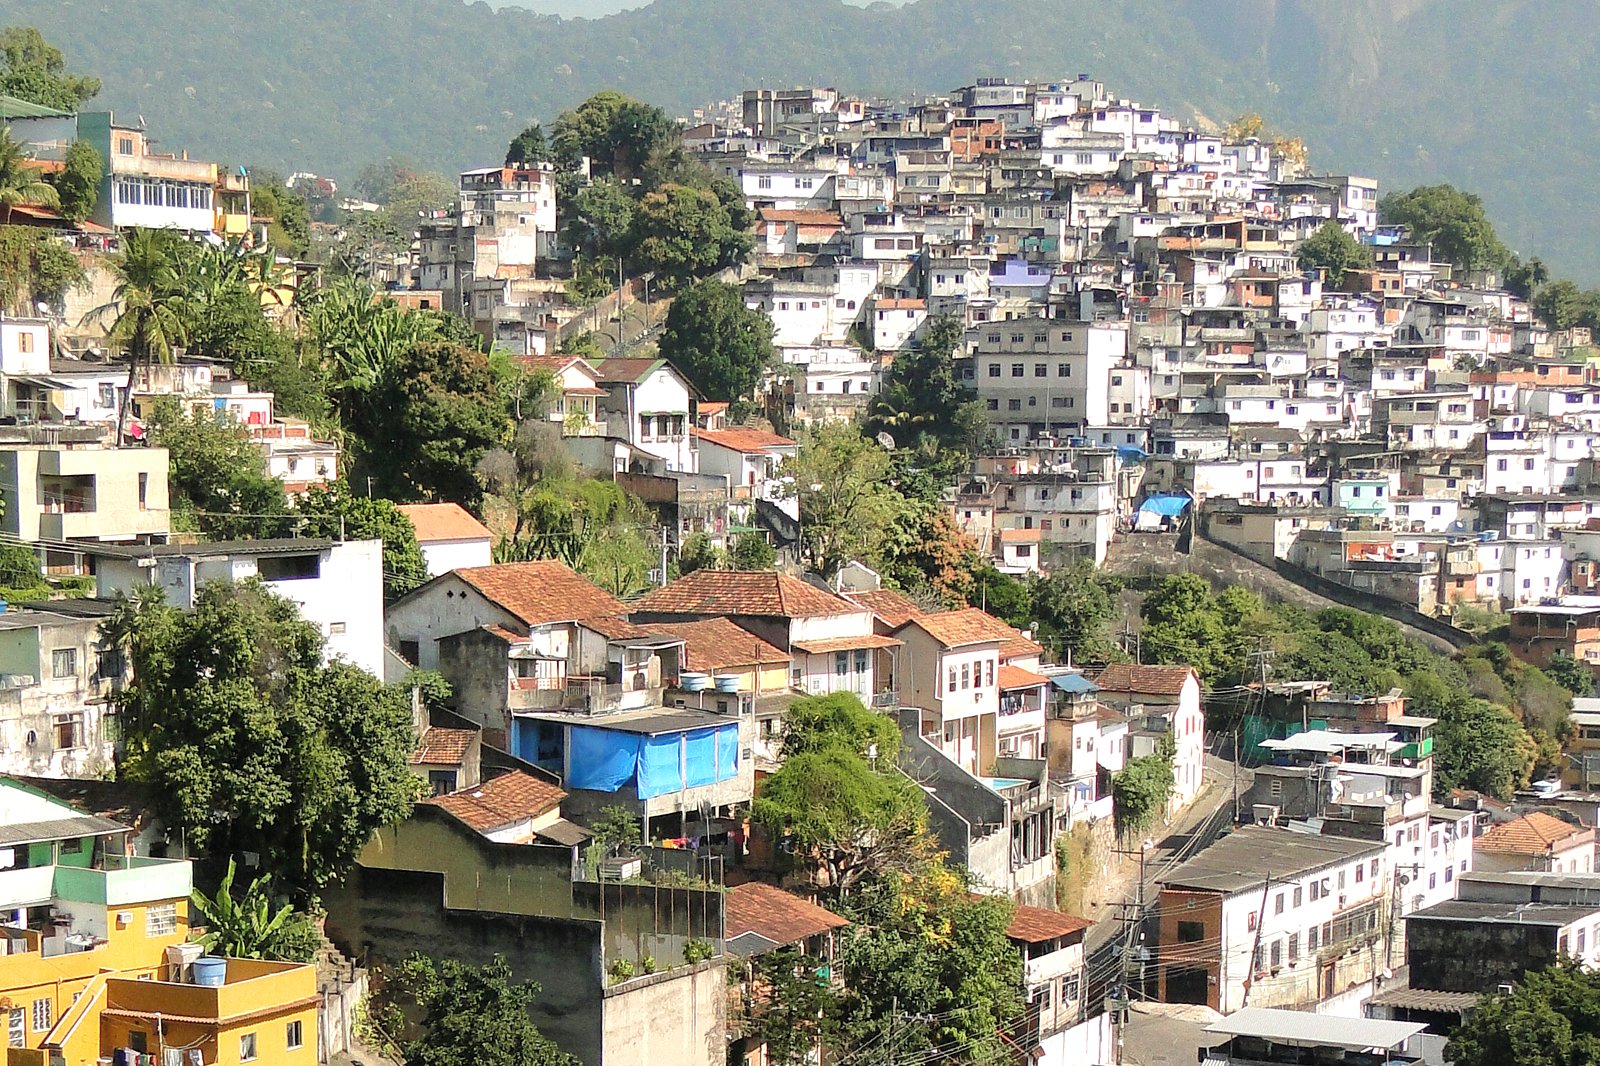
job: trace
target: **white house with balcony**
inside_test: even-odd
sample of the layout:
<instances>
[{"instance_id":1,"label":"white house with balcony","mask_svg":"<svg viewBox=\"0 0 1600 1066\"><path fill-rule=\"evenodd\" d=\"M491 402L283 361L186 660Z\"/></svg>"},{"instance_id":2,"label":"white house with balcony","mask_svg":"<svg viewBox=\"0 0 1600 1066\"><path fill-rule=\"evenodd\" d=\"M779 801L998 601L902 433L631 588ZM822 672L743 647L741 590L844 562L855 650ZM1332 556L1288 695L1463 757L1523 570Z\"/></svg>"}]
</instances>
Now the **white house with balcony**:
<instances>
[{"instance_id":1,"label":"white house with balcony","mask_svg":"<svg viewBox=\"0 0 1600 1066\"><path fill-rule=\"evenodd\" d=\"M699 397L688 380L665 360L658 358L613 358L595 364L598 386L606 391L598 400L595 417L606 424L609 435L624 439L635 448L661 459L672 472L696 473L698 456L690 430L694 423L694 408Z\"/></svg>"}]
</instances>

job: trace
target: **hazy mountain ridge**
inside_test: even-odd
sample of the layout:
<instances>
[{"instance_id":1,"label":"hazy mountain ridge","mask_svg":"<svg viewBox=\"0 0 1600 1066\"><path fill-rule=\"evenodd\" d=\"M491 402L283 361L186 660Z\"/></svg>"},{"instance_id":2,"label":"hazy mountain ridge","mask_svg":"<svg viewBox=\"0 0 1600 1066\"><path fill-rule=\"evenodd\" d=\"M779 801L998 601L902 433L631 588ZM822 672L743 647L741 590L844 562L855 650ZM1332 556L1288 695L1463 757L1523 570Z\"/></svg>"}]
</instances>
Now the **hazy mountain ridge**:
<instances>
[{"instance_id":1,"label":"hazy mountain ridge","mask_svg":"<svg viewBox=\"0 0 1600 1066\"><path fill-rule=\"evenodd\" d=\"M1600 213L1586 168L1600 146L1600 90L1587 75L1600 35L1589 0L1178 0L1118 0L1094 5L1060 0L921 0L898 9L849 7L839 0L665 0L603 18L571 20L456 0L346 0L319 7L289 0L241 0L222 6L201 0L11 0L4 21L35 25L66 49L73 66L104 77L103 104L145 117L168 144L226 159L348 176L372 159L393 155L448 169L491 161L528 118L546 119L597 89L611 85L679 112L750 85L824 82L862 93L942 91L985 74L1040 78L1090 72L1125 94L1178 113L1225 120L1250 107L1306 139L1317 167L1375 174L1388 187L1447 180L1482 193L1510 245L1591 282L1600 280Z\"/></svg>"}]
</instances>

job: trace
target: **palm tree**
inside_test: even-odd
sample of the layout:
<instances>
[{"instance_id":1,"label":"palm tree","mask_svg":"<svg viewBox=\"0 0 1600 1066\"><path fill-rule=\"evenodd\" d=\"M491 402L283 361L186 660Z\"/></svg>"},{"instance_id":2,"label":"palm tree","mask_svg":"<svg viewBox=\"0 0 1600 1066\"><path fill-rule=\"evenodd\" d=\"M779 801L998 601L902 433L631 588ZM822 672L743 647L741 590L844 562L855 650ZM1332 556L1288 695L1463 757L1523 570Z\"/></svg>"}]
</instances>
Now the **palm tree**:
<instances>
[{"instance_id":1,"label":"palm tree","mask_svg":"<svg viewBox=\"0 0 1600 1066\"><path fill-rule=\"evenodd\" d=\"M40 177L40 170L31 163L21 144L12 139L9 126L0 127L0 224L9 224L13 210L18 206L33 205L55 208L60 205L56 189Z\"/></svg>"},{"instance_id":2,"label":"palm tree","mask_svg":"<svg viewBox=\"0 0 1600 1066\"><path fill-rule=\"evenodd\" d=\"M127 388L119 409L116 440L121 441L137 366L173 362L175 347L186 342L188 328L184 312L186 296L180 269L182 255L181 238L173 231L136 228L124 233L122 250L113 267L117 281L112 302L96 310L95 314L117 313L107 335L109 342L130 357Z\"/></svg>"}]
</instances>

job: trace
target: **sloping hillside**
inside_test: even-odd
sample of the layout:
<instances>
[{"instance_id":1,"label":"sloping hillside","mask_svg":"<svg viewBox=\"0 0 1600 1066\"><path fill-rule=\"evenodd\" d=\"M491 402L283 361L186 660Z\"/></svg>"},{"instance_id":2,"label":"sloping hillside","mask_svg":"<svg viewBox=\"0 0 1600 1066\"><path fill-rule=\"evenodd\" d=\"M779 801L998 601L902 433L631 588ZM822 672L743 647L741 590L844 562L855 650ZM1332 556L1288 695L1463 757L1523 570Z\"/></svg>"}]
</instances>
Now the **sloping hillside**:
<instances>
[{"instance_id":1,"label":"sloping hillside","mask_svg":"<svg viewBox=\"0 0 1600 1066\"><path fill-rule=\"evenodd\" d=\"M658 0L648 8L597 19L565 20L460 0L238 0L222 5L207 0L9 0L5 21L35 25L67 50L74 66L105 78L104 103L143 116L171 143L232 160L349 176L366 162L390 155L448 169L490 160L529 118L547 118L601 87L613 86L679 111L750 85L820 81L863 92L898 94L947 89L982 74L1045 77L1090 72L1122 92L1179 113L1223 121L1248 108L1305 137L1318 165L1375 174L1389 186L1448 180L1483 194L1510 245L1590 282L1600 281L1600 213L1586 169L1600 147L1600 91L1589 76L1600 35L1591 0L1106 0L918 0L903 7L858 8L835 0Z\"/></svg>"}]
</instances>

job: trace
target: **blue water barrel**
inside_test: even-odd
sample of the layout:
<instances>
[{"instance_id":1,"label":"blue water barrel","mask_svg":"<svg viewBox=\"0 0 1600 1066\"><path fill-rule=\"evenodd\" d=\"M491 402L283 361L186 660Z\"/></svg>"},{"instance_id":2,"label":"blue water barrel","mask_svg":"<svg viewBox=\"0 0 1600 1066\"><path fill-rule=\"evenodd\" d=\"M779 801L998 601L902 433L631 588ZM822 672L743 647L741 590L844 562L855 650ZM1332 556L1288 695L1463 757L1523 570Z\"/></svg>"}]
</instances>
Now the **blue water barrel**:
<instances>
[{"instance_id":1,"label":"blue water barrel","mask_svg":"<svg viewBox=\"0 0 1600 1066\"><path fill-rule=\"evenodd\" d=\"M196 960L192 965L193 982L196 986L219 987L225 985L227 961L224 957L205 956Z\"/></svg>"}]
</instances>

